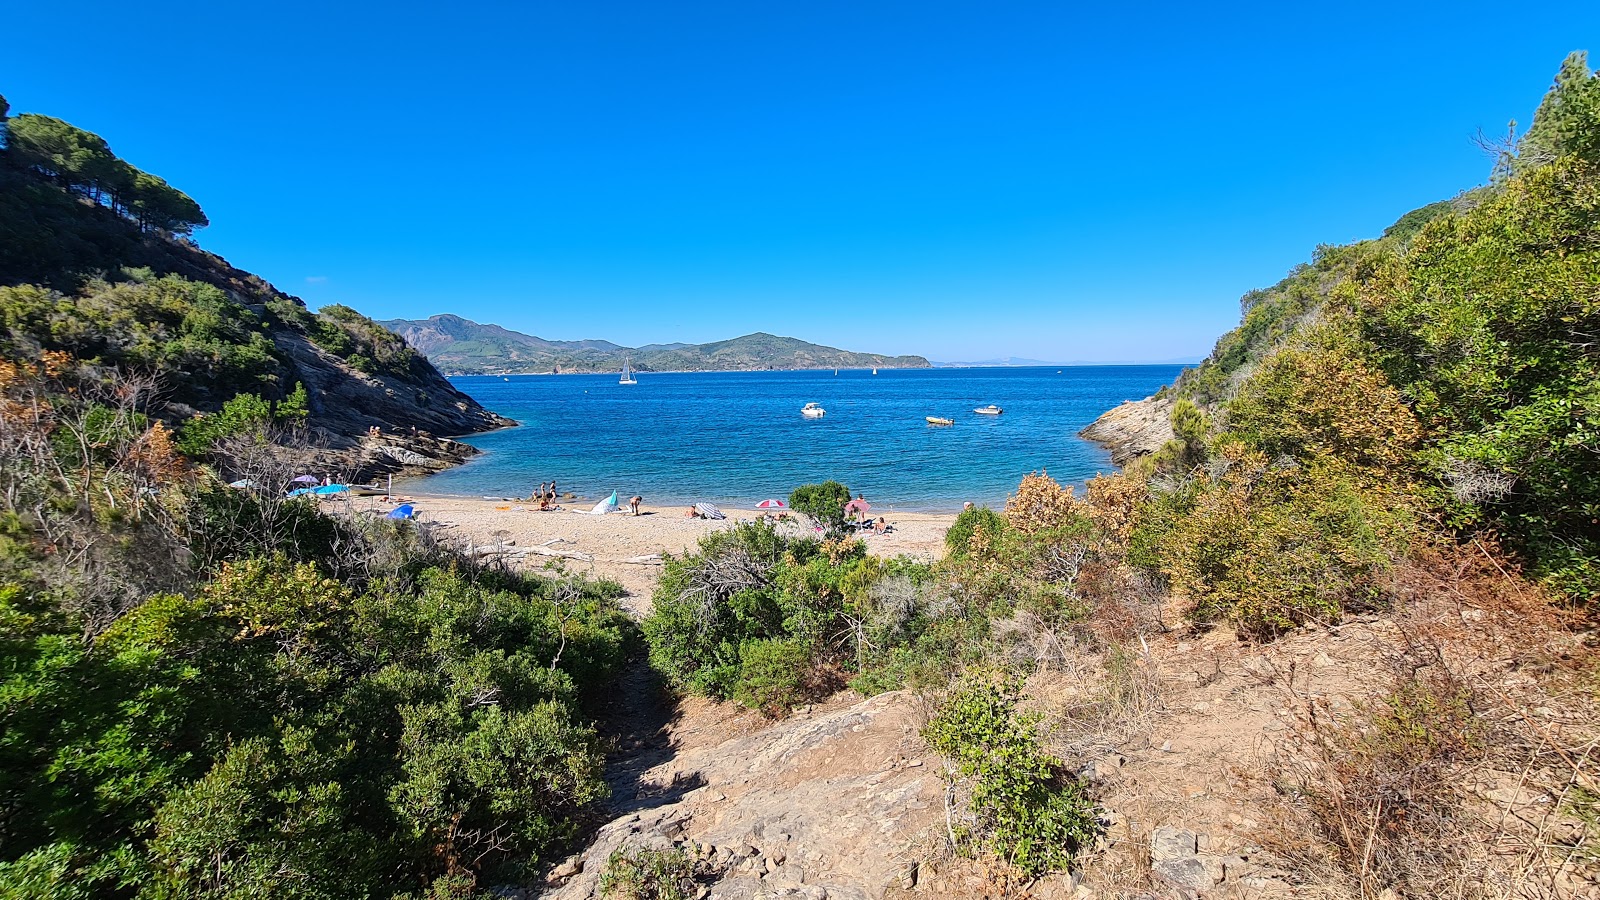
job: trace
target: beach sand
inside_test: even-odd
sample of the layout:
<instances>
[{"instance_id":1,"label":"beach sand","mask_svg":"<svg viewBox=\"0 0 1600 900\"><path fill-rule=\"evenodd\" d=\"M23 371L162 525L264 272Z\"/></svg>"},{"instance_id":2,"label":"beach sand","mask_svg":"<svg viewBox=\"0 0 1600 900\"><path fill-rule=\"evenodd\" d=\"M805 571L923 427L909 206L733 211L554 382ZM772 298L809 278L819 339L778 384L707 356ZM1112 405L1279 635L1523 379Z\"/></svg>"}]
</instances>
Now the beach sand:
<instances>
[{"instance_id":1,"label":"beach sand","mask_svg":"<svg viewBox=\"0 0 1600 900\"><path fill-rule=\"evenodd\" d=\"M419 521L430 524L440 538L482 553L482 548L505 547L505 556L518 569L535 570L549 566L572 573L617 581L628 591L622 604L639 616L648 612L651 593L662 571L660 563L626 561L664 553L680 554L693 549L700 537L759 515L757 510L722 507L726 520L687 519L683 506L641 506L642 515L635 517L625 511L601 516L586 514L593 502L541 513L536 503L441 496L411 493L395 500L415 504ZM869 534L863 537L871 554L887 557L903 555L932 561L944 554L944 534L955 518L955 513L883 513L894 529L888 534ZM792 519L786 526L795 534L810 533ZM378 500L378 508L389 508Z\"/></svg>"}]
</instances>

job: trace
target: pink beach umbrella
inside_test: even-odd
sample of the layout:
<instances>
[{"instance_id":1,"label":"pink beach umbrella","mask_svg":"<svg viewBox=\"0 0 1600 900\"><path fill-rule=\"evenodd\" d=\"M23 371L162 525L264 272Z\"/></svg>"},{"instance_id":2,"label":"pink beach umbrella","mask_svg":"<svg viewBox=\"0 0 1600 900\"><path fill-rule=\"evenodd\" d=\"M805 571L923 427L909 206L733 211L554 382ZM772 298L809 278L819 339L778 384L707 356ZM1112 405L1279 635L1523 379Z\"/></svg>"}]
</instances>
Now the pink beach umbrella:
<instances>
[{"instance_id":1,"label":"pink beach umbrella","mask_svg":"<svg viewBox=\"0 0 1600 900\"><path fill-rule=\"evenodd\" d=\"M777 499L768 499L760 502L756 506L757 509L777 509L786 508L787 504L783 500Z\"/></svg>"},{"instance_id":2,"label":"pink beach umbrella","mask_svg":"<svg viewBox=\"0 0 1600 900\"><path fill-rule=\"evenodd\" d=\"M846 513L860 513L864 514L871 509L871 504L860 498L849 501L844 508Z\"/></svg>"}]
</instances>

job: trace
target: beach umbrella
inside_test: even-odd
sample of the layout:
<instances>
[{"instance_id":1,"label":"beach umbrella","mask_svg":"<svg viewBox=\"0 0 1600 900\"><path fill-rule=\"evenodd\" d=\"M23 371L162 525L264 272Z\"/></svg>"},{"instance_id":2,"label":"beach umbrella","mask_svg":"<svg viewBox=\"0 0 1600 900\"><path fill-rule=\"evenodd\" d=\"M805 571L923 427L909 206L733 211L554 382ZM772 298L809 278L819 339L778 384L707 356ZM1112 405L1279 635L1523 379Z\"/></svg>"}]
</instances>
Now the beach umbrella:
<instances>
[{"instance_id":1,"label":"beach umbrella","mask_svg":"<svg viewBox=\"0 0 1600 900\"><path fill-rule=\"evenodd\" d=\"M863 513L870 511L871 505L863 499L858 498L850 501L845 505L844 509L846 513L856 512Z\"/></svg>"},{"instance_id":2,"label":"beach umbrella","mask_svg":"<svg viewBox=\"0 0 1600 900\"><path fill-rule=\"evenodd\" d=\"M759 509L780 509L788 507L784 500L776 499L768 499L762 501L755 506Z\"/></svg>"},{"instance_id":3,"label":"beach umbrella","mask_svg":"<svg viewBox=\"0 0 1600 900\"><path fill-rule=\"evenodd\" d=\"M348 485L342 484L334 484L319 487L312 489L312 493L319 496L328 496L348 492L350 489Z\"/></svg>"},{"instance_id":4,"label":"beach umbrella","mask_svg":"<svg viewBox=\"0 0 1600 900\"><path fill-rule=\"evenodd\" d=\"M698 502L694 506L695 510L702 516L708 519L721 520L726 518L725 514L716 506L708 503Z\"/></svg>"},{"instance_id":5,"label":"beach umbrella","mask_svg":"<svg viewBox=\"0 0 1600 900\"><path fill-rule=\"evenodd\" d=\"M412 504L402 504L387 514L384 518L391 519L411 519L414 515L414 508Z\"/></svg>"},{"instance_id":6,"label":"beach umbrella","mask_svg":"<svg viewBox=\"0 0 1600 900\"><path fill-rule=\"evenodd\" d=\"M228 484L229 487L243 489L256 487L256 483L247 479L241 479Z\"/></svg>"},{"instance_id":7,"label":"beach umbrella","mask_svg":"<svg viewBox=\"0 0 1600 900\"><path fill-rule=\"evenodd\" d=\"M591 514L600 515L606 514L615 511L619 506L617 492L615 490L607 499L600 502L591 510Z\"/></svg>"},{"instance_id":8,"label":"beach umbrella","mask_svg":"<svg viewBox=\"0 0 1600 900\"><path fill-rule=\"evenodd\" d=\"M289 491L286 495L287 498L293 498L308 495L312 493L311 488L299 488Z\"/></svg>"},{"instance_id":9,"label":"beach umbrella","mask_svg":"<svg viewBox=\"0 0 1600 900\"><path fill-rule=\"evenodd\" d=\"M290 483L317 484L322 480L314 476L306 474L298 476L292 479Z\"/></svg>"}]
</instances>

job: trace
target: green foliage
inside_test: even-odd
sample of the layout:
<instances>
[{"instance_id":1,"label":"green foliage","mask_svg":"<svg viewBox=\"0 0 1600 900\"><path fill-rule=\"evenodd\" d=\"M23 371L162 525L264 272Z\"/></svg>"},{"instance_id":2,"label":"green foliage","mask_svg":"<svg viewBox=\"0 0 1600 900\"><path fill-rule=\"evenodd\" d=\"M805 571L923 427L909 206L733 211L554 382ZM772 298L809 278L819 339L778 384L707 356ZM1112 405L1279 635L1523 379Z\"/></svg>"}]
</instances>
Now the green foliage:
<instances>
[{"instance_id":1,"label":"green foliage","mask_svg":"<svg viewBox=\"0 0 1600 900\"><path fill-rule=\"evenodd\" d=\"M574 832L577 811L604 794L598 740L579 709L585 689L610 681L628 650L629 625L606 589L430 565L430 557L413 555L389 580L348 583L330 579L313 564L257 559L224 565L200 597L150 597L89 645L39 595L16 588L0 591L0 617L11 626L0 646L0 796L5 798L7 843L0 864L19 879L57 879L63 895L351 897L402 890L422 878L495 872L507 878L557 851Z\"/></svg>"},{"instance_id":2,"label":"green foliage","mask_svg":"<svg viewBox=\"0 0 1600 900\"><path fill-rule=\"evenodd\" d=\"M1307 345L1286 349L1265 360L1228 406L1228 432L1273 458L1285 455L1301 462L1329 456L1366 468L1382 469L1388 479L1405 479L1420 436L1420 427L1399 393L1381 373L1366 365L1326 329L1306 335Z\"/></svg>"},{"instance_id":3,"label":"green foliage","mask_svg":"<svg viewBox=\"0 0 1600 900\"><path fill-rule=\"evenodd\" d=\"M643 627L652 665L676 687L723 699L733 699L769 714L780 714L798 703L829 693L851 676L863 690L876 691L899 686L923 665L934 663L932 634L958 632L952 623L966 613L961 607L931 603L932 571L927 565L906 560L882 560L867 556L860 541L829 542L784 536L771 523L755 522L705 536L694 554L668 560Z\"/></svg>"},{"instance_id":4,"label":"green foliage","mask_svg":"<svg viewBox=\"0 0 1600 900\"><path fill-rule=\"evenodd\" d=\"M197 202L162 179L139 170L115 156L102 138L53 117L24 113L7 122L7 152L21 166L35 170L71 192L80 193L134 219L142 229L184 234L209 223Z\"/></svg>"},{"instance_id":5,"label":"green foliage","mask_svg":"<svg viewBox=\"0 0 1600 900\"><path fill-rule=\"evenodd\" d=\"M282 402L269 402L257 394L239 394L225 403L218 413L198 415L185 424L178 442L179 449L192 458L203 458L220 442L233 437L254 435L258 440L267 441L266 431L273 427L298 427L305 423L309 415L308 397L303 384L298 384Z\"/></svg>"},{"instance_id":6,"label":"green foliage","mask_svg":"<svg viewBox=\"0 0 1600 900\"><path fill-rule=\"evenodd\" d=\"M789 503L792 510L805 516L829 539L836 539L848 533L847 517L844 508L851 498L849 488L838 482L830 480L821 483L800 486L791 493Z\"/></svg>"},{"instance_id":7,"label":"green foliage","mask_svg":"<svg viewBox=\"0 0 1600 900\"><path fill-rule=\"evenodd\" d=\"M698 888L693 860L681 849L661 850L638 849L626 850L619 848L610 855L601 873L597 886L600 900L692 900Z\"/></svg>"},{"instance_id":8,"label":"green foliage","mask_svg":"<svg viewBox=\"0 0 1600 900\"><path fill-rule=\"evenodd\" d=\"M806 699L806 674L812 663L813 650L806 643L794 639L772 640L751 639L741 643L738 680L732 698L741 704L773 716L782 715Z\"/></svg>"},{"instance_id":9,"label":"green foliage","mask_svg":"<svg viewBox=\"0 0 1600 900\"><path fill-rule=\"evenodd\" d=\"M1518 168L1541 164L1565 156L1574 156L1593 164L1600 164L1600 78L1589 68L1586 51L1574 51L1564 60L1549 91L1536 112L1533 122L1518 146Z\"/></svg>"},{"instance_id":10,"label":"green foliage","mask_svg":"<svg viewBox=\"0 0 1600 900\"><path fill-rule=\"evenodd\" d=\"M31 357L43 351L64 351L82 362L147 373L167 383L180 386L193 405L215 408L237 393L260 392L285 382L286 364L257 316L216 288L174 276L156 277L147 271L129 271L125 282L94 282L77 295L68 296L34 286L0 287L0 350L12 356Z\"/></svg>"},{"instance_id":11,"label":"green foliage","mask_svg":"<svg viewBox=\"0 0 1600 900\"><path fill-rule=\"evenodd\" d=\"M1600 440L1600 358L1593 353L1593 336L1600 327L1600 238L1600 166L1564 157L1507 181L1495 196L1468 212L1435 220L1414 240L1401 265L1373 284L1361 318L1374 356L1391 381L1408 397L1424 430L1424 461L1456 495L1458 522L1488 524L1503 532L1527 560L1531 571L1575 599L1600 596L1600 468L1593 465L1596 442Z\"/></svg>"},{"instance_id":12,"label":"green foliage","mask_svg":"<svg viewBox=\"0 0 1600 900\"><path fill-rule=\"evenodd\" d=\"M1452 212L1455 205L1450 201L1439 201L1407 212L1383 232L1383 238L1401 242L1407 242L1426 225L1434 219Z\"/></svg>"},{"instance_id":13,"label":"green foliage","mask_svg":"<svg viewBox=\"0 0 1600 900\"><path fill-rule=\"evenodd\" d=\"M1226 468L1217 476L1201 475L1173 492L1153 496L1142 509L1140 523L1130 539L1129 561L1160 569L1174 591L1190 599L1190 616L1201 622L1228 621L1247 634L1270 637L1306 622L1336 622L1346 610L1370 608L1382 601L1382 577L1406 551L1415 530L1409 495L1372 482L1367 474L1333 458L1315 458L1303 465L1273 465L1261 453L1230 444L1221 451Z\"/></svg>"},{"instance_id":14,"label":"green foliage","mask_svg":"<svg viewBox=\"0 0 1600 900\"><path fill-rule=\"evenodd\" d=\"M970 809L978 817L963 837L1031 876L1066 869L1080 850L1091 843L1100 830L1095 808L1079 783L1064 772L1062 764L1039 748L1038 716L1018 713L1015 707L1023 689L1020 677L989 677L980 673L967 677L921 732L932 748L952 761L957 775L971 783Z\"/></svg>"},{"instance_id":15,"label":"green foliage","mask_svg":"<svg viewBox=\"0 0 1600 900\"><path fill-rule=\"evenodd\" d=\"M407 376L427 363L401 338L347 306L333 304L322 308L316 315L313 326L308 332L313 341L329 353L342 358L354 368L365 373Z\"/></svg>"}]
</instances>

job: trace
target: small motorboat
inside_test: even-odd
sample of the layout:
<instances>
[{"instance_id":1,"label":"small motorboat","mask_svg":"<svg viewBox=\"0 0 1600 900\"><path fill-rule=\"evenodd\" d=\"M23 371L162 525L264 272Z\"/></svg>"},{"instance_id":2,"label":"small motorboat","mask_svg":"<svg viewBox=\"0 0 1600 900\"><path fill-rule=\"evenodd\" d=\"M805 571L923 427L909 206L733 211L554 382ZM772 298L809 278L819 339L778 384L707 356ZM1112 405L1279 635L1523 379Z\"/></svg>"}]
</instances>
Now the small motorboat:
<instances>
[{"instance_id":1,"label":"small motorboat","mask_svg":"<svg viewBox=\"0 0 1600 900\"><path fill-rule=\"evenodd\" d=\"M996 405L991 404L987 406L974 409L975 414L999 416L1004 411Z\"/></svg>"},{"instance_id":2,"label":"small motorboat","mask_svg":"<svg viewBox=\"0 0 1600 900\"><path fill-rule=\"evenodd\" d=\"M954 420L948 418L944 418L932 416L925 417L928 424L938 426L949 426L954 424Z\"/></svg>"},{"instance_id":3,"label":"small motorboat","mask_svg":"<svg viewBox=\"0 0 1600 900\"><path fill-rule=\"evenodd\" d=\"M821 406L813 402L805 404L801 411L801 415L808 418L820 418L824 416L826 412Z\"/></svg>"}]
</instances>

